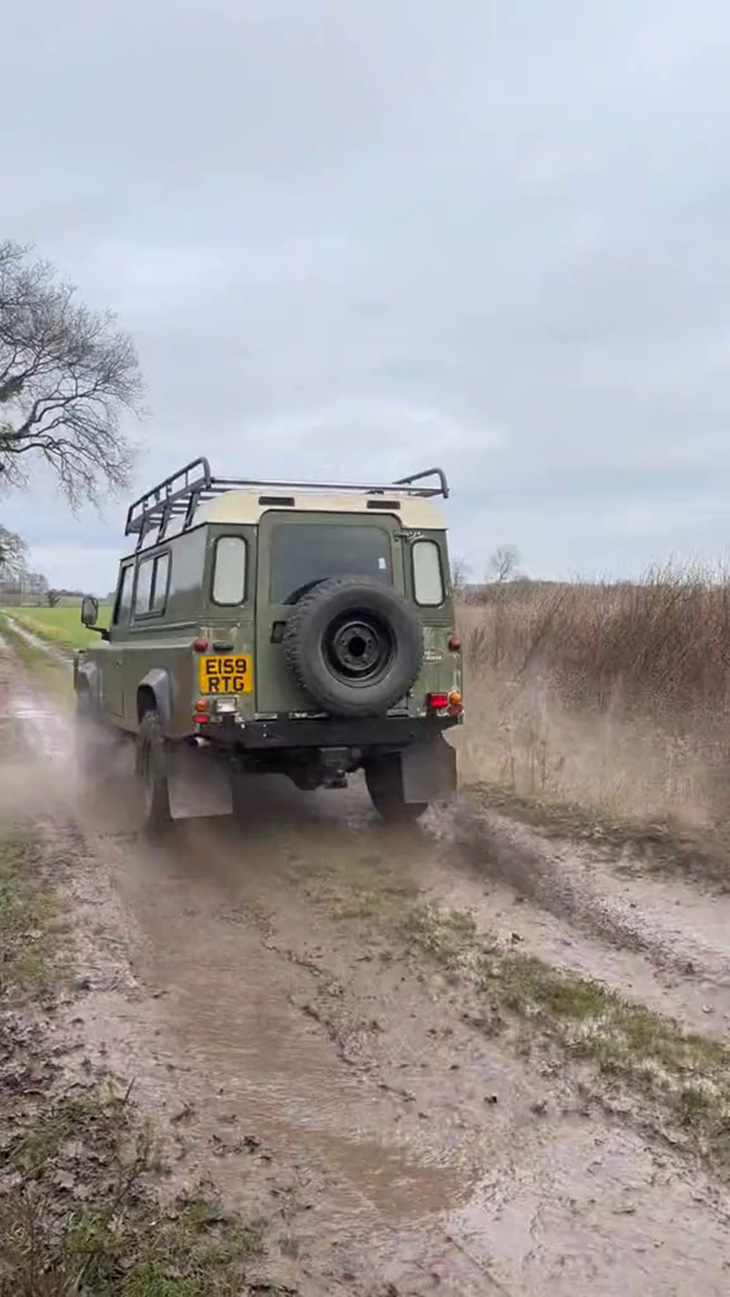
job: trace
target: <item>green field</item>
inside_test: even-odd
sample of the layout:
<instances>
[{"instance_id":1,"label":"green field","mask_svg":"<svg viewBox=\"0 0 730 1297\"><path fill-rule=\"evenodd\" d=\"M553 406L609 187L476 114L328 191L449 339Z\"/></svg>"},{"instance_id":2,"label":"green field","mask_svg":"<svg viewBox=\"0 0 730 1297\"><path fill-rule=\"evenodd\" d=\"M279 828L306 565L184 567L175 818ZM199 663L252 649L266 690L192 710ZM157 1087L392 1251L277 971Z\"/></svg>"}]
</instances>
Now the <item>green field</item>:
<instances>
[{"instance_id":1,"label":"green field","mask_svg":"<svg viewBox=\"0 0 730 1297\"><path fill-rule=\"evenodd\" d=\"M80 619L80 608L78 604L74 606L59 606L55 608L34 607L30 608L15 607L3 609L7 614L30 631L62 650L70 650L98 642L98 634L83 626ZM108 626L111 611L111 605L101 605L99 612L99 625Z\"/></svg>"}]
</instances>

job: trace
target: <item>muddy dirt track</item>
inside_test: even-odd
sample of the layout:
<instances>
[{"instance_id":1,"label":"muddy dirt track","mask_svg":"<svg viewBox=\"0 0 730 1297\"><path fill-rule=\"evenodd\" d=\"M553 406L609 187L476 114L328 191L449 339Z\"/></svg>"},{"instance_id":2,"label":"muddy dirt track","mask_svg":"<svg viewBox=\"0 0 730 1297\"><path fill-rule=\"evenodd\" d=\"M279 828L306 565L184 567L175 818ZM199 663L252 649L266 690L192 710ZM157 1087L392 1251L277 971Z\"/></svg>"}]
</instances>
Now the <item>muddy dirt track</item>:
<instances>
[{"instance_id":1,"label":"muddy dirt track","mask_svg":"<svg viewBox=\"0 0 730 1297\"><path fill-rule=\"evenodd\" d=\"M593 1094L573 1068L490 1027L469 991L447 973L398 949L382 919L425 898L473 914L479 927L555 965L600 979L638 1001L708 1033L725 1034L730 1010L730 905L679 880L652 878L564 849L543 849L519 826L476 820L468 807L432 816L422 827L394 830L377 822L362 790L306 796L272 778L251 784L248 823L243 831L224 819L177 823L164 847L151 848L136 835L126 757L111 790L90 804L75 787L70 724L26 684L20 695L7 689L9 650L4 646L4 726L23 729L23 751L6 747L3 781L5 803L35 816L58 860L58 882L85 974L58 1017L57 1037L79 1032L87 1057L134 1084L137 1102L156 1119L164 1135L171 1190L208 1180L234 1208L269 1221L269 1245L260 1280L305 1297L424 1297L432 1293L621 1297L730 1292L730 1199L724 1186L641 1124L632 1110Z\"/></svg>"}]
</instances>

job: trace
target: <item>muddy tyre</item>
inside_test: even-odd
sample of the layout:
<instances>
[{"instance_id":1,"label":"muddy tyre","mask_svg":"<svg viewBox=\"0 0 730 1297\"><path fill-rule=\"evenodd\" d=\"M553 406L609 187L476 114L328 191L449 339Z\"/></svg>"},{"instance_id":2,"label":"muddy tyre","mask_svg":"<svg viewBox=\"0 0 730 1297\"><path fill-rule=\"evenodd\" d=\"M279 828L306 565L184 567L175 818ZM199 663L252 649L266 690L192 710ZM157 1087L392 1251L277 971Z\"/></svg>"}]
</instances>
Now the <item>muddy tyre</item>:
<instances>
[{"instance_id":1,"label":"muddy tyre","mask_svg":"<svg viewBox=\"0 0 730 1297\"><path fill-rule=\"evenodd\" d=\"M148 837L155 839L163 835L171 823L171 816L169 792L169 762L167 745L158 713L152 709L145 714L139 726L137 740L136 772L139 780L142 804L143 830Z\"/></svg>"},{"instance_id":2,"label":"muddy tyre","mask_svg":"<svg viewBox=\"0 0 730 1297\"><path fill-rule=\"evenodd\" d=\"M374 806L382 818L389 822L411 822L420 818L428 808L428 803L410 803L405 801L404 795L401 760L400 753L381 755L366 761L363 768L367 787Z\"/></svg>"},{"instance_id":3,"label":"muddy tyre","mask_svg":"<svg viewBox=\"0 0 730 1297\"><path fill-rule=\"evenodd\" d=\"M285 660L300 686L330 715L356 718L382 715L403 699L419 674L423 659L423 635L417 616L408 603L390 587L361 577L325 579L304 595L289 616L283 642Z\"/></svg>"}]
</instances>

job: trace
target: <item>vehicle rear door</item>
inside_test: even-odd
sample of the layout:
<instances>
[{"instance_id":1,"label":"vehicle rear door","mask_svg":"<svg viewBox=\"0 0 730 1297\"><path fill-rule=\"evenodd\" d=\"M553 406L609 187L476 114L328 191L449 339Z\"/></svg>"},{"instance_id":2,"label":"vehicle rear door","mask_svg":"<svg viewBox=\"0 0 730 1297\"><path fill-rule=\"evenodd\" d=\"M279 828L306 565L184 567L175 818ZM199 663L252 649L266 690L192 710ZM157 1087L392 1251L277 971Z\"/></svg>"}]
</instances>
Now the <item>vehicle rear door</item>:
<instances>
[{"instance_id":1,"label":"vehicle rear door","mask_svg":"<svg viewBox=\"0 0 730 1297\"><path fill-rule=\"evenodd\" d=\"M271 511L262 516L259 527L257 587L255 685L257 714L276 715L297 713L316 714L319 708L296 682L284 658L283 641L287 621L298 599L318 582L336 576L365 576L381 580L404 594L404 569L399 518L389 514L302 512Z\"/></svg>"}]
</instances>

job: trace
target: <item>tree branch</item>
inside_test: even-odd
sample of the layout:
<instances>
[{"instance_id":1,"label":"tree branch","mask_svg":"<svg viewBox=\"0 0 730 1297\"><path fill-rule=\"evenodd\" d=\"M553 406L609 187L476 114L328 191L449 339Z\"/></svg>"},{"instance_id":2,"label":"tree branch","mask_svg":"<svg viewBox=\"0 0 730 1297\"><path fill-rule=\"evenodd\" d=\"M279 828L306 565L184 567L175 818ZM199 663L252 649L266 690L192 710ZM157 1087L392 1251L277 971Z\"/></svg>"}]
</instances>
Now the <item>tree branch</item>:
<instances>
[{"instance_id":1,"label":"tree branch","mask_svg":"<svg viewBox=\"0 0 730 1297\"><path fill-rule=\"evenodd\" d=\"M118 329L114 315L94 312L77 302L74 288L58 281L54 269L45 262L28 262L28 250L8 241L0 244L0 406L4 415L0 424L0 473L5 481L21 485L26 476L23 462L39 455L50 465L70 502L75 505L85 498L95 500L103 489L114 490L127 484L134 452L121 424L128 415L140 416L143 384L132 339Z\"/></svg>"}]
</instances>

